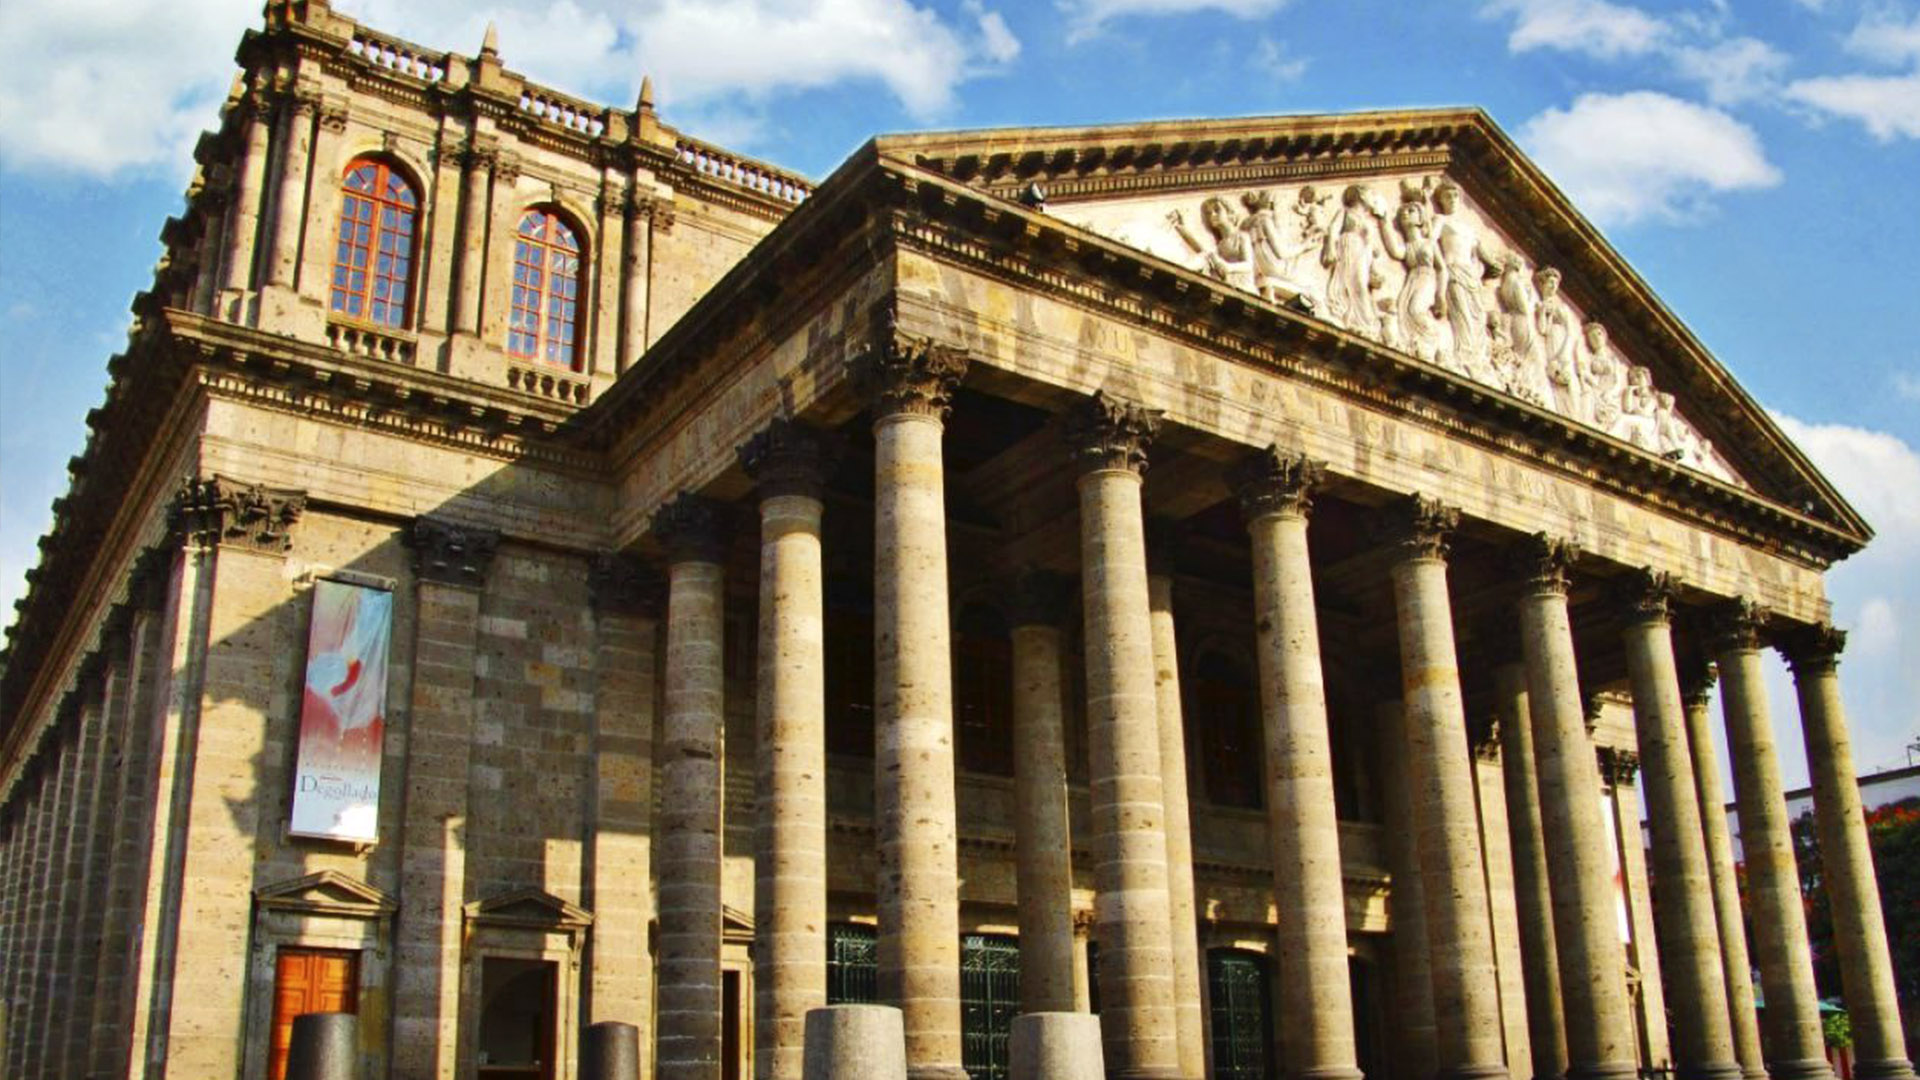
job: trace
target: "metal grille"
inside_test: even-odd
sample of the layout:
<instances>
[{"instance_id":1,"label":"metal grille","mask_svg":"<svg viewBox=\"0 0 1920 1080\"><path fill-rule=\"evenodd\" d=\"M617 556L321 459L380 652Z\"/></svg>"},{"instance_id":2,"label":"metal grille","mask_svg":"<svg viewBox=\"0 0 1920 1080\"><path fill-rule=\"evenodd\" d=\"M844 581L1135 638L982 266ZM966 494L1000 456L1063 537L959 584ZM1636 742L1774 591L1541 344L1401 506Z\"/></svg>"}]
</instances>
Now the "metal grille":
<instances>
[{"instance_id":1,"label":"metal grille","mask_svg":"<svg viewBox=\"0 0 1920 1080\"><path fill-rule=\"evenodd\" d=\"M831 924L828 929L827 1000L829 1004L869 1004L877 1002L877 934L873 927L860 924Z\"/></svg>"},{"instance_id":2,"label":"metal grille","mask_svg":"<svg viewBox=\"0 0 1920 1080\"><path fill-rule=\"evenodd\" d=\"M1272 1024L1265 960L1258 954L1235 950L1212 950L1208 956L1213 1061L1215 1080L1268 1080L1267 1047Z\"/></svg>"},{"instance_id":3,"label":"metal grille","mask_svg":"<svg viewBox=\"0 0 1920 1080\"><path fill-rule=\"evenodd\" d=\"M961 953L963 1045L963 1064L972 1080L1007 1080L1009 1065L1009 1039L1012 1020L1020 1011L1019 958L1016 938L994 935L963 935Z\"/></svg>"}]
</instances>

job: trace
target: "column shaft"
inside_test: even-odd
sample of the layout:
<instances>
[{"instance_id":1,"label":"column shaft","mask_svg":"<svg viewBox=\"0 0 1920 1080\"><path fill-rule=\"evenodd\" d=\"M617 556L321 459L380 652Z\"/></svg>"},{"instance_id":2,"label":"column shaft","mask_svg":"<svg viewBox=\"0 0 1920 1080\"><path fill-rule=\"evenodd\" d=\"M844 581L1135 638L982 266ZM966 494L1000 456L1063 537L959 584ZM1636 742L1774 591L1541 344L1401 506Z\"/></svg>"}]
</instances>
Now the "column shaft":
<instances>
[{"instance_id":1,"label":"column shaft","mask_svg":"<svg viewBox=\"0 0 1920 1080\"><path fill-rule=\"evenodd\" d=\"M1568 1065L1565 1018L1562 1009L1559 966L1553 926L1550 886L1533 741L1526 664L1517 662L1501 664L1494 673L1518 912L1534 1079L1547 1080L1563 1076Z\"/></svg>"},{"instance_id":2,"label":"column shaft","mask_svg":"<svg viewBox=\"0 0 1920 1080\"><path fill-rule=\"evenodd\" d=\"M475 334L479 328L488 218L488 191L495 154L491 149L476 147L466 151L458 251L457 291L455 300L453 330L458 333Z\"/></svg>"},{"instance_id":3,"label":"column shaft","mask_svg":"<svg viewBox=\"0 0 1920 1080\"><path fill-rule=\"evenodd\" d=\"M1753 948L1766 1003L1768 1070L1774 1080L1832 1080L1826 1058L1799 882L1763 679L1759 645L1766 612L1743 601L1727 614L1722 624L1717 657L1723 684L1723 706L1733 763L1741 844L1747 873L1748 907L1754 930Z\"/></svg>"},{"instance_id":4,"label":"column shaft","mask_svg":"<svg viewBox=\"0 0 1920 1080\"><path fill-rule=\"evenodd\" d=\"M1203 1076L1206 1068L1205 1026L1193 856L1186 746L1170 576L1151 573L1148 579L1164 804L1169 891L1169 906L1177 1047L1181 1074L1190 1077Z\"/></svg>"},{"instance_id":5,"label":"column shaft","mask_svg":"<svg viewBox=\"0 0 1920 1080\"><path fill-rule=\"evenodd\" d=\"M295 96L283 111L283 131L270 248L267 262L268 284L290 289L295 286L311 159L313 132L317 101Z\"/></svg>"},{"instance_id":6,"label":"column shaft","mask_svg":"<svg viewBox=\"0 0 1920 1080\"><path fill-rule=\"evenodd\" d=\"M1411 815L1416 824L1432 988L1439 1073L1442 1078L1505 1076L1504 1052L1474 794L1447 583L1444 537L1457 521L1457 513L1421 498L1406 504L1405 542L1391 573L1396 604L1407 753L1411 756Z\"/></svg>"},{"instance_id":7,"label":"column shaft","mask_svg":"<svg viewBox=\"0 0 1920 1080\"><path fill-rule=\"evenodd\" d=\"M1099 989L1105 1058L1109 1077L1170 1078L1180 1075L1173 996L1163 794L1141 491L1146 447L1157 423L1157 414L1099 395L1075 409L1068 428L1080 466L1079 495L1092 824L1094 832L1097 936L1100 944Z\"/></svg>"},{"instance_id":8,"label":"column shaft","mask_svg":"<svg viewBox=\"0 0 1920 1080\"><path fill-rule=\"evenodd\" d=\"M1077 1011L1071 868L1071 838L1066 765L1062 630L1058 627L1069 581L1037 573L1022 576L1012 638L1016 864L1022 1012Z\"/></svg>"},{"instance_id":9,"label":"column shaft","mask_svg":"<svg viewBox=\"0 0 1920 1080\"><path fill-rule=\"evenodd\" d=\"M1535 536L1525 567L1532 575L1518 607L1529 682L1529 700L1558 952L1571 1078L1633 1076L1637 1070L1635 1029L1624 979L1624 955L1617 924L1615 890L1594 747L1586 729L1567 600L1567 572L1576 553L1570 544Z\"/></svg>"},{"instance_id":10,"label":"column shaft","mask_svg":"<svg viewBox=\"0 0 1920 1080\"><path fill-rule=\"evenodd\" d=\"M1686 730L1708 862L1708 869L1735 1055L1746 1080L1766 1080L1745 927L1728 827L1727 802L1722 792L1708 700L1713 677L1711 666L1700 660L1683 687Z\"/></svg>"},{"instance_id":11,"label":"column shaft","mask_svg":"<svg viewBox=\"0 0 1920 1080\"><path fill-rule=\"evenodd\" d=\"M954 740L941 415L952 381L927 376L914 382L913 363L939 363L939 354L892 356L890 376L908 385L900 391L912 400L875 421L876 486L875 609L876 822L879 832L879 975L881 1000L902 1007L909 1074L915 1080L960 1080L962 1075Z\"/></svg>"},{"instance_id":12,"label":"column shaft","mask_svg":"<svg viewBox=\"0 0 1920 1080\"><path fill-rule=\"evenodd\" d=\"M1814 810L1824 882L1829 896L1846 1003L1856 1049L1855 1075L1861 1080L1912 1080L1914 1073L1907 1056L1882 907L1837 677L1838 657L1845 635L1829 626L1811 627L1788 652L1793 668L1814 795Z\"/></svg>"},{"instance_id":13,"label":"column shaft","mask_svg":"<svg viewBox=\"0 0 1920 1080\"><path fill-rule=\"evenodd\" d=\"M270 137L269 113L262 94L249 94L249 114L243 125L244 141L234 180L234 189L222 258L224 289L233 292L245 291L253 286L254 253L259 231ZM239 312L229 311L227 317L236 317Z\"/></svg>"},{"instance_id":14,"label":"column shaft","mask_svg":"<svg viewBox=\"0 0 1920 1080\"><path fill-rule=\"evenodd\" d=\"M821 537L823 506L810 476L785 487L776 483L782 440L791 438L792 428L777 427L759 437L742 457L761 484L760 617L758 657L755 918L755 1074L763 1080L801 1080L806 1012L826 1005L827 861L823 591Z\"/></svg>"},{"instance_id":15,"label":"column shaft","mask_svg":"<svg viewBox=\"0 0 1920 1080\"><path fill-rule=\"evenodd\" d=\"M622 254L621 281L621 340L617 370L624 371L632 366L646 349L646 334L651 237L651 207L642 205L639 195L630 195L625 216L625 244Z\"/></svg>"},{"instance_id":16,"label":"column shaft","mask_svg":"<svg viewBox=\"0 0 1920 1080\"><path fill-rule=\"evenodd\" d=\"M651 528L669 547L664 713L658 755L661 790L657 841L659 927L656 1067L659 1080L719 1080L722 1064L722 752L724 713L723 647L725 587L717 508L696 496L683 495L660 511Z\"/></svg>"},{"instance_id":17,"label":"column shaft","mask_svg":"<svg viewBox=\"0 0 1920 1080\"><path fill-rule=\"evenodd\" d=\"M1250 536L1267 783L1268 829L1278 927L1278 1008L1288 1077L1358 1078L1348 962L1345 905L1326 698L1307 536L1311 490L1322 474L1319 464L1268 449L1237 469L1235 478Z\"/></svg>"},{"instance_id":18,"label":"column shaft","mask_svg":"<svg viewBox=\"0 0 1920 1080\"><path fill-rule=\"evenodd\" d=\"M1684 713L1666 608L1673 584L1661 575L1647 574L1624 632L1648 818L1652 833L1652 862L1661 900L1655 909L1664 972L1673 993L1671 1029L1677 1077L1681 1080L1732 1080L1741 1072L1734 1053L1704 835L1701 828L1692 760L1687 748Z\"/></svg>"}]
</instances>

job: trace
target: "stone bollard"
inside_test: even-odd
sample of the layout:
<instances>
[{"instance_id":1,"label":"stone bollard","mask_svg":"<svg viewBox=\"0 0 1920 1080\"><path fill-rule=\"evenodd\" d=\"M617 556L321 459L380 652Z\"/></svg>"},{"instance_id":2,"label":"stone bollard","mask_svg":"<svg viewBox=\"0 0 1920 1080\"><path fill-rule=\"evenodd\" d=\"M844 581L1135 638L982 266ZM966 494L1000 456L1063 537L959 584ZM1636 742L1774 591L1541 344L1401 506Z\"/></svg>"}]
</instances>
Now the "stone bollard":
<instances>
[{"instance_id":1,"label":"stone bollard","mask_svg":"<svg viewBox=\"0 0 1920 1080\"><path fill-rule=\"evenodd\" d=\"M1088 1013L1066 1012L1041 1012L1017 1015L1012 1022L1010 1042L1010 1080L1103 1080L1105 1074L1099 1017Z\"/></svg>"},{"instance_id":2,"label":"stone bollard","mask_svg":"<svg viewBox=\"0 0 1920 1080\"><path fill-rule=\"evenodd\" d=\"M805 1018L803 1080L905 1080L907 1074L902 1011L894 1007L875 1005L839 1005L809 1010Z\"/></svg>"},{"instance_id":3,"label":"stone bollard","mask_svg":"<svg viewBox=\"0 0 1920 1080\"><path fill-rule=\"evenodd\" d=\"M305 1013L294 1018L285 1080L360 1080L357 1018L356 1014L340 1012Z\"/></svg>"},{"instance_id":4,"label":"stone bollard","mask_svg":"<svg viewBox=\"0 0 1920 1080\"><path fill-rule=\"evenodd\" d=\"M590 1025L585 1034L580 1061L580 1080L639 1080L639 1031L635 1025L614 1021L606 1021Z\"/></svg>"}]
</instances>

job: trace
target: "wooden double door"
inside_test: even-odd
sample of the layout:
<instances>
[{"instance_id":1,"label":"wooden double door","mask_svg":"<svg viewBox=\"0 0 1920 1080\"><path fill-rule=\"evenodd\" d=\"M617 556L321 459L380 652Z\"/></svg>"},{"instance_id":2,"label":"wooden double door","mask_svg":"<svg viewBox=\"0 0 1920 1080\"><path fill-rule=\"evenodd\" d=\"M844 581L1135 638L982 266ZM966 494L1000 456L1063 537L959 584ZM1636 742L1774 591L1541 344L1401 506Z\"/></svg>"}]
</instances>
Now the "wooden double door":
<instances>
[{"instance_id":1,"label":"wooden double door","mask_svg":"<svg viewBox=\"0 0 1920 1080\"><path fill-rule=\"evenodd\" d=\"M358 954L354 952L316 949L281 948L276 956L274 1005L269 1064L269 1080L284 1080L294 1018L316 1012L357 1012Z\"/></svg>"}]
</instances>

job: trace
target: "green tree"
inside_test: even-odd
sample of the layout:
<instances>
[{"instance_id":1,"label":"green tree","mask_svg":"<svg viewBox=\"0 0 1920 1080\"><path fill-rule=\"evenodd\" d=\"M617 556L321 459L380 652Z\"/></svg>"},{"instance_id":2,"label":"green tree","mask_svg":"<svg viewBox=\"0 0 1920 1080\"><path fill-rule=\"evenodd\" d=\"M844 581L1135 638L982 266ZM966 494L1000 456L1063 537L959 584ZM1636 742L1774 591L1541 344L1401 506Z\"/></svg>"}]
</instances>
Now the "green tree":
<instances>
[{"instance_id":1,"label":"green tree","mask_svg":"<svg viewBox=\"0 0 1920 1080\"><path fill-rule=\"evenodd\" d=\"M1867 811L1866 821L1894 967L1898 995L1903 1002L1920 1001L1920 798L1910 798ZM1818 990L1824 999L1843 996L1831 909L1811 815L1804 815L1793 824L1793 836Z\"/></svg>"}]
</instances>

